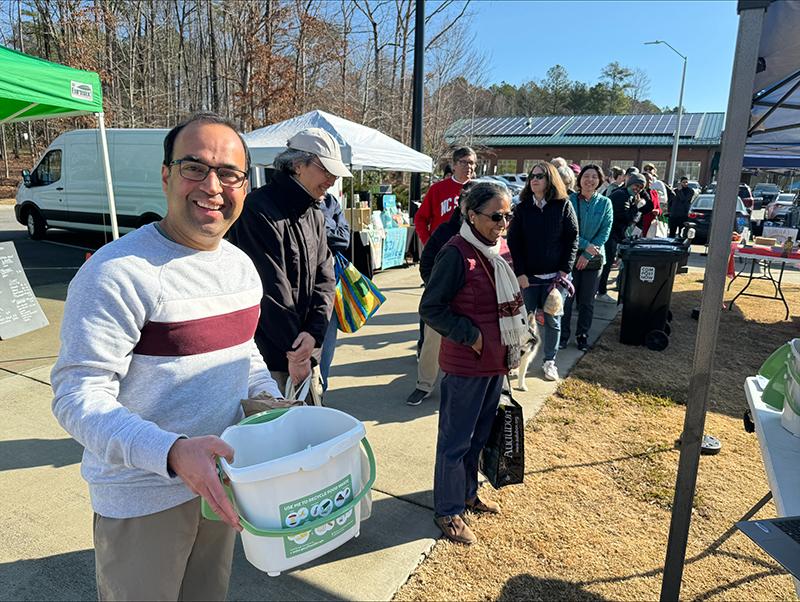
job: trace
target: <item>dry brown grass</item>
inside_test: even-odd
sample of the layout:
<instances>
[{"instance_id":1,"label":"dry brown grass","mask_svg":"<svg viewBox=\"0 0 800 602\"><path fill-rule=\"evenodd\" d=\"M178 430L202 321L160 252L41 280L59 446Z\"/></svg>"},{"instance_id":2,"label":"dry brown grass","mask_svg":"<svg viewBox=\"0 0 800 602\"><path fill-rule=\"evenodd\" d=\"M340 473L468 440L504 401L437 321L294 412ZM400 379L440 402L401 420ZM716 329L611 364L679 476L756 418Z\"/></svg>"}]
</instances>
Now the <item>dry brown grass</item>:
<instances>
[{"instance_id":1,"label":"dry brown grass","mask_svg":"<svg viewBox=\"0 0 800 602\"><path fill-rule=\"evenodd\" d=\"M496 491L484 491L484 495L500 502L503 515L475 518L471 522L480 542L468 548L441 540L396 596L396 600L486 599L653 600L659 596L678 457L673 445L682 428L697 322L690 318L691 307L699 307L701 286L696 273L677 277L673 299L673 335L668 349L661 353L619 344L619 320L610 326L593 351L585 356L526 429L526 483ZM747 406L742 383L775 348L799 332L800 285L784 285L794 316L784 323L781 303L746 298L731 312L723 311L705 431L723 440L722 453L701 460L682 591L682 599L767 600L794 599L793 581L773 560L732 527L768 490L756 437L743 431L741 416ZM776 514L771 502L757 516Z\"/></svg>"}]
</instances>

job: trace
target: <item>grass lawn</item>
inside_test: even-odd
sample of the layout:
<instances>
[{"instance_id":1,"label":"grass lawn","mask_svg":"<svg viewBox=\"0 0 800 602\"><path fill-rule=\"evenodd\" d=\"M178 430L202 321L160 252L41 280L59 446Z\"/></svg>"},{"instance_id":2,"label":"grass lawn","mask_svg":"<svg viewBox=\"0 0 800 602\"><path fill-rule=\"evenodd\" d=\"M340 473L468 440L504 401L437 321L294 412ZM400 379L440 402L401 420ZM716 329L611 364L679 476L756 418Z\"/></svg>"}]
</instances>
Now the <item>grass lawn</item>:
<instances>
[{"instance_id":1,"label":"grass lawn","mask_svg":"<svg viewBox=\"0 0 800 602\"><path fill-rule=\"evenodd\" d=\"M679 452L673 447L682 430L697 324L690 316L692 307L699 307L702 283L698 272L677 276L672 303L674 318L669 348L660 353L619 344L619 317L526 427L526 483L494 491L487 484L480 494L501 504L502 515L471 518L479 542L469 548L441 540L396 595L397 600L487 599L654 600L659 596ZM781 567L732 527L768 490L756 436L743 431L742 415L747 406L743 385L773 350L800 333L800 285L783 285L793 315L785 322L781 303L741 297L733 311L722 312L705 432L719 437L724 445L719 456L702 456L682 588L682 599L759 600L795 600L793 581ZM772 501L755 516L776 516ZM757 282L752 288L768 294L772 285ZM737 281L727 299L742 285Z\"/></svg>"}]
</instances>

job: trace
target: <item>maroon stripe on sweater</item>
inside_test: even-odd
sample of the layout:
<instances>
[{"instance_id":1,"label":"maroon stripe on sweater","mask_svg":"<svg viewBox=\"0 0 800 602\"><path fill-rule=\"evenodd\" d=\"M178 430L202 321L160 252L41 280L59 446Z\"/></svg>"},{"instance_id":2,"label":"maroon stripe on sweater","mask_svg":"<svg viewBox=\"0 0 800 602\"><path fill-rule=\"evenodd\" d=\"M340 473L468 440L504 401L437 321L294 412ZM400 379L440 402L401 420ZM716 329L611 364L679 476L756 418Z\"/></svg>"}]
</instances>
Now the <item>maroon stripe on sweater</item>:
<instances>
[{"instance_id":1,"label":"maroon stripe on sweater","mask_svg":"<svg viewBox=\"0 0 800 602\"><path fill-rule=\"evenodd\" d=\"M148 322L142 330L140 340L133 350L135 354L155 356L190 356L229 348L246 342L254 336L261 308L257 305L252 307L225 314L181 322Z\"/></svg>"}]
</instances>

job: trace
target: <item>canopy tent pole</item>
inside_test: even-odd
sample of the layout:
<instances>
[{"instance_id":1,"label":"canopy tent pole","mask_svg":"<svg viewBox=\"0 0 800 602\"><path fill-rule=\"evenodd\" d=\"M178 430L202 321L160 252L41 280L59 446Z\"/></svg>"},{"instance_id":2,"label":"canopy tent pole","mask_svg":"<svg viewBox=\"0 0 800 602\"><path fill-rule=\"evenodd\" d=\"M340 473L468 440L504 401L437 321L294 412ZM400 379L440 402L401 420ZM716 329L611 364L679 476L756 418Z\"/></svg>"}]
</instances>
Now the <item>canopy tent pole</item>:
<instances>
[{"instance_id":1,"label":"canopy tent pole","mask_svg":"<svg viewBox=\"0 0 800 602\"><path fill-rule=\"evenodd\" d=\"M106 132L104 120L104 112L97 113L97 114L104 168L104 172L108 199L108 205L111 222L112 234L112 239L116 241L119 237L119 233L111 174Z\"/></svg>"},{"instance_id":2,"label":"canopy tent pole","mask_svg":"<svg viewBox=\"0 0 800 602\"><path fill-rule=\"evenodd\" d=\"M10 177L9 170L9 165L8 161L6 140L5 131L5 125L0 123L0 131L2 134L2 148L3 156L5 167L5 177L8 178Z\"/></svg>"},{"instance_id":3,"label":"canopy tent pole","mask_svg":"<svg viewBox=\"0 0 800 602\"><path fill-rule=\"evenodd\" d=\"M684 565L710 385L730 248L730 237L735 216L737 195L751 108L756 65L762 28L767 2L741 2L739 6L740 17L724 135L722 141L715 216L711 226L709 254L706 265L696 343L680 450L680 455L660 600L664 602L678 600Z\"/></svg>"}]
</instances>

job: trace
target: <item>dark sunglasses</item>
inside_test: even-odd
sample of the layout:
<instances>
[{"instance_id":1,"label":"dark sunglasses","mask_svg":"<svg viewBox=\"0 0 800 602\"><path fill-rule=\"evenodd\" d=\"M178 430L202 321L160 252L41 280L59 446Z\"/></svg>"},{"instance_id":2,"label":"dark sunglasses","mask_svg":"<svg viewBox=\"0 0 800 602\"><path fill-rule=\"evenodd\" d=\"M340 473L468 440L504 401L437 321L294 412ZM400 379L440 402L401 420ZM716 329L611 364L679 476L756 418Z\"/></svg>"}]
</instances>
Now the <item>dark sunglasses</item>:
<instances>
[{"instance_id":1,"label":"dark sunglasses","mask_svg":"<svg viewBox=\"0 0 800 602\"><path fill-rule=\"evenodd\" d=\"M531 173L530 175L530 179L535 179L540 180L545 179L546 175L543 173Z\"/></svg>"},{"instance_id":2,"label":"dark sunglasses","mask_svg":"<svg viewBox=\"0 0 800 602\"><path fill-rule=\"evenodd\" d=\"M489 218L494 222L499 222L504 219L507 223L511 222L513 217L513 213L509 212L509 213L496 212L491 214L481 213L483 212L476 212Z\"/></svg>"}]
</instances>

